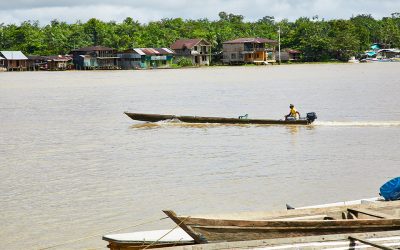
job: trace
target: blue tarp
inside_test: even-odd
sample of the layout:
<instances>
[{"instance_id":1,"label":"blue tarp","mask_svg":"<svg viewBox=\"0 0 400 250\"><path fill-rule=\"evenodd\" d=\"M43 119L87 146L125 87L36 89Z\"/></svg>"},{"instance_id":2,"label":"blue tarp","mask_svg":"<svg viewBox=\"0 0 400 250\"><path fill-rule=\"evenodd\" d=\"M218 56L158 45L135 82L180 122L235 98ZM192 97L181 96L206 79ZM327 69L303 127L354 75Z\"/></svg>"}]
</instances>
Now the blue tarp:
<instances>
[{"instance_id":1,"label":"blue tarp","mask_svg":"<svg viewBox=\"0 0 400 250\"><path fill-rule=\"evenodd\" d=\"M371 47L372 50L376 50L380 49L380 48L379 44L373 44Z\"/></svg>"},{"instance_id":2,"label":"blue tarp","mask_svg":"<svg viewBox=\"0 0 400 250\"><path fill-rule=\"evenodd\" d=\"M374 51L368 51L365 53L369 56L375 56L376 54L376 52Z\"/></svg>"},{"instance_id":3,"label":"blue tarp","mask_svg":"<svg viewBox=\"0 0 400 250\"><path fill-rule=\"evenodd\" d=\"M386 201L387 200L400 200L400 177L395 177L397 178L392 179L381 186L380 191L380 195L384 197Z\"/></svg>"}]
</instances>

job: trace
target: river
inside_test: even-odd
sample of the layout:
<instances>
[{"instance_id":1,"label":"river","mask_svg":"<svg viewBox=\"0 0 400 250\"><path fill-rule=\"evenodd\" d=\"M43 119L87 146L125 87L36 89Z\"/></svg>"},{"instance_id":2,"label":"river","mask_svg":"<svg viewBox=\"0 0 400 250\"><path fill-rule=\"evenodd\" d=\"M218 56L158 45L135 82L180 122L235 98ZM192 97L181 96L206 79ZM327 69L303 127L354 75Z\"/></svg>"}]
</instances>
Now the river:
<instances>
[{"instance_id":1,"label":"river","mask_svg":"<svg viewBox=\"0 0 400 250\"><path fill-rule=\"evenodd\" d=\"M3 249L39 249L69 242L52 249L105 249L107 244L100 236L115 230L119 233L172 227L173 223L163 219L162 209L172 209L181 214L218 213L251 210L282 209L287 202L293 206L309 205L377 196L380 186L389 179L400 175L400 63L372 63L368 64L321 64L244 67L216 67L192 69L134 71L40 72L20 72L0 73L0 239ZM289 103L294 103L302 115L313 110L318 116L316 123L310 126L194 125L166 122L151 124L133 121L123 114L124 111L184 115L235 117L246 114L251 118L280 119L289 112Z\"/></svg>"}]
</instances>

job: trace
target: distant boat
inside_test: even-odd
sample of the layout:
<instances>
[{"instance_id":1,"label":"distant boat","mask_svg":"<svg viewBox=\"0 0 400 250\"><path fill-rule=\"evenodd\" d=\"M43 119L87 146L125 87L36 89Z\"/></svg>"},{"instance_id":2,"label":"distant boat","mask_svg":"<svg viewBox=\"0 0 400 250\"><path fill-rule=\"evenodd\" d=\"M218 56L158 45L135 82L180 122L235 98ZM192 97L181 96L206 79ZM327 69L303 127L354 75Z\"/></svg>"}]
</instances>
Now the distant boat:
<instances>
[{"instance_id":1,"label":"distant boat","mask_svg":"<svg viewBox=\"0 0 400 250\"><path fill-rule=\"evenodd\" d=\"M350 63L359 63L360 61L356 59L355 58L354 56L352 57L347 61Z\"/></svg>"},{"instance_id":2,"label":"distant boat","mask_svg":"<svg viewBox=\"0 0 400 250\"><path fill-rule=\"evenodd\" d=\"M210 123L233 124L271 124L294 125L308 125L312 123L317 117L314 112L307 113L307 117L294 120L283 120L261 119L247 119L247 116L240 117L236 118L212 117L192 116L181 116L169 115L153 114L133 113L125 112L125 114L134 120L149 122L157 122L167 120L177 120L182 122L191 123Z\"/></svg>"}]
</instances>

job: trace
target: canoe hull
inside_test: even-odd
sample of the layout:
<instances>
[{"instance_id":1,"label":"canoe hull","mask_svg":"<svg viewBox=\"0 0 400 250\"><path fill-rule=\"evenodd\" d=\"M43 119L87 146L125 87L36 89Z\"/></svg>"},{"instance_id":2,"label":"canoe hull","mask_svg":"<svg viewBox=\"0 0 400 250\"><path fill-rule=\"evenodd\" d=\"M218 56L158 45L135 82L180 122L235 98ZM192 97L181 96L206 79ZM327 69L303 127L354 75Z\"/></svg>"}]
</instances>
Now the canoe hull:
<instances>
[{"instance_id":1,"label":"canoe hull","mask_svg":"<svg viewBox=\"0 0 400 250\"><path fill-rule=\"evenodd\" d=\"M312 221L316 224L312 226L302 225L289 225L292 223L282 223L282 224L269 227L251 227L229 226L203 226L191 225L191 229L195 232L201 235L209 242L230 241L236 241L268 239L291 237L298 237L335 234L356 233L375 232L400 230L400 220L395 221L391 220L363 220L357 221L353 220L347 225L335 225L334 221Z\"/></svg>"},{"instance_id":2,"label":"canoe hull","mask_svg":"<svg viewBox=\"0 0 400 250\"><path fill-rule=\"evenodd\" d=\"M210 242L233 241L254 240L278 238L291 237L298 237L318 235L374 232L400 230L400 201L392 201L390 202L381 202L362 204L328 207L297 209L284 211L266 212L251 212L220 215L190 216L177 216L173 211L167 210L164 211L169 217L192 237L197 243Z\"/></svg>"},{"instance_id":3,"label":"canoe hull","mask_svg":"<svg viewBox=\"0 0 400 250\"><path fill-rule=\"evenodd\" d=\"M269 125L267 124L275 125L273 124L290 125L307 125L312 124L308 120L304 119L296 120L283 120L261 119L243 119L235 118L213 117L189 116L182 116L168 115L154 114L132 113L125 112L125 114L134 120L149 122L157 122L167 120L173 120L173 119L188 123L209 123L232 124L264 124Z\"/></svg>"}]
</instances>

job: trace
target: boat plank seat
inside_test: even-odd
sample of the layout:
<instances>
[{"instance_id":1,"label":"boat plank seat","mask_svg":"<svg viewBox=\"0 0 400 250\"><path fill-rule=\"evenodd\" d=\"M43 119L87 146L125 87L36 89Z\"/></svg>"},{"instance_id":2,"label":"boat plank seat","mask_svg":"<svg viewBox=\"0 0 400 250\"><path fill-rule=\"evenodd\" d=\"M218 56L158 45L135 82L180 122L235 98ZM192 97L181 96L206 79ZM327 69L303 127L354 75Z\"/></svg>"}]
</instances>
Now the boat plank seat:
<instances>
[{"instance_id":1,"label":"boat plank seat","mask_svg":"<svg viewBox=\"0 0 400 250\"><path fill-rule=\"evenodd\" d=\"M365 208L348 208L348 212L354 214L364 214L372 217L386 219L400 219L400 217L388 214L381 212L376 211Z\"/></svg>"}]
</instances>

